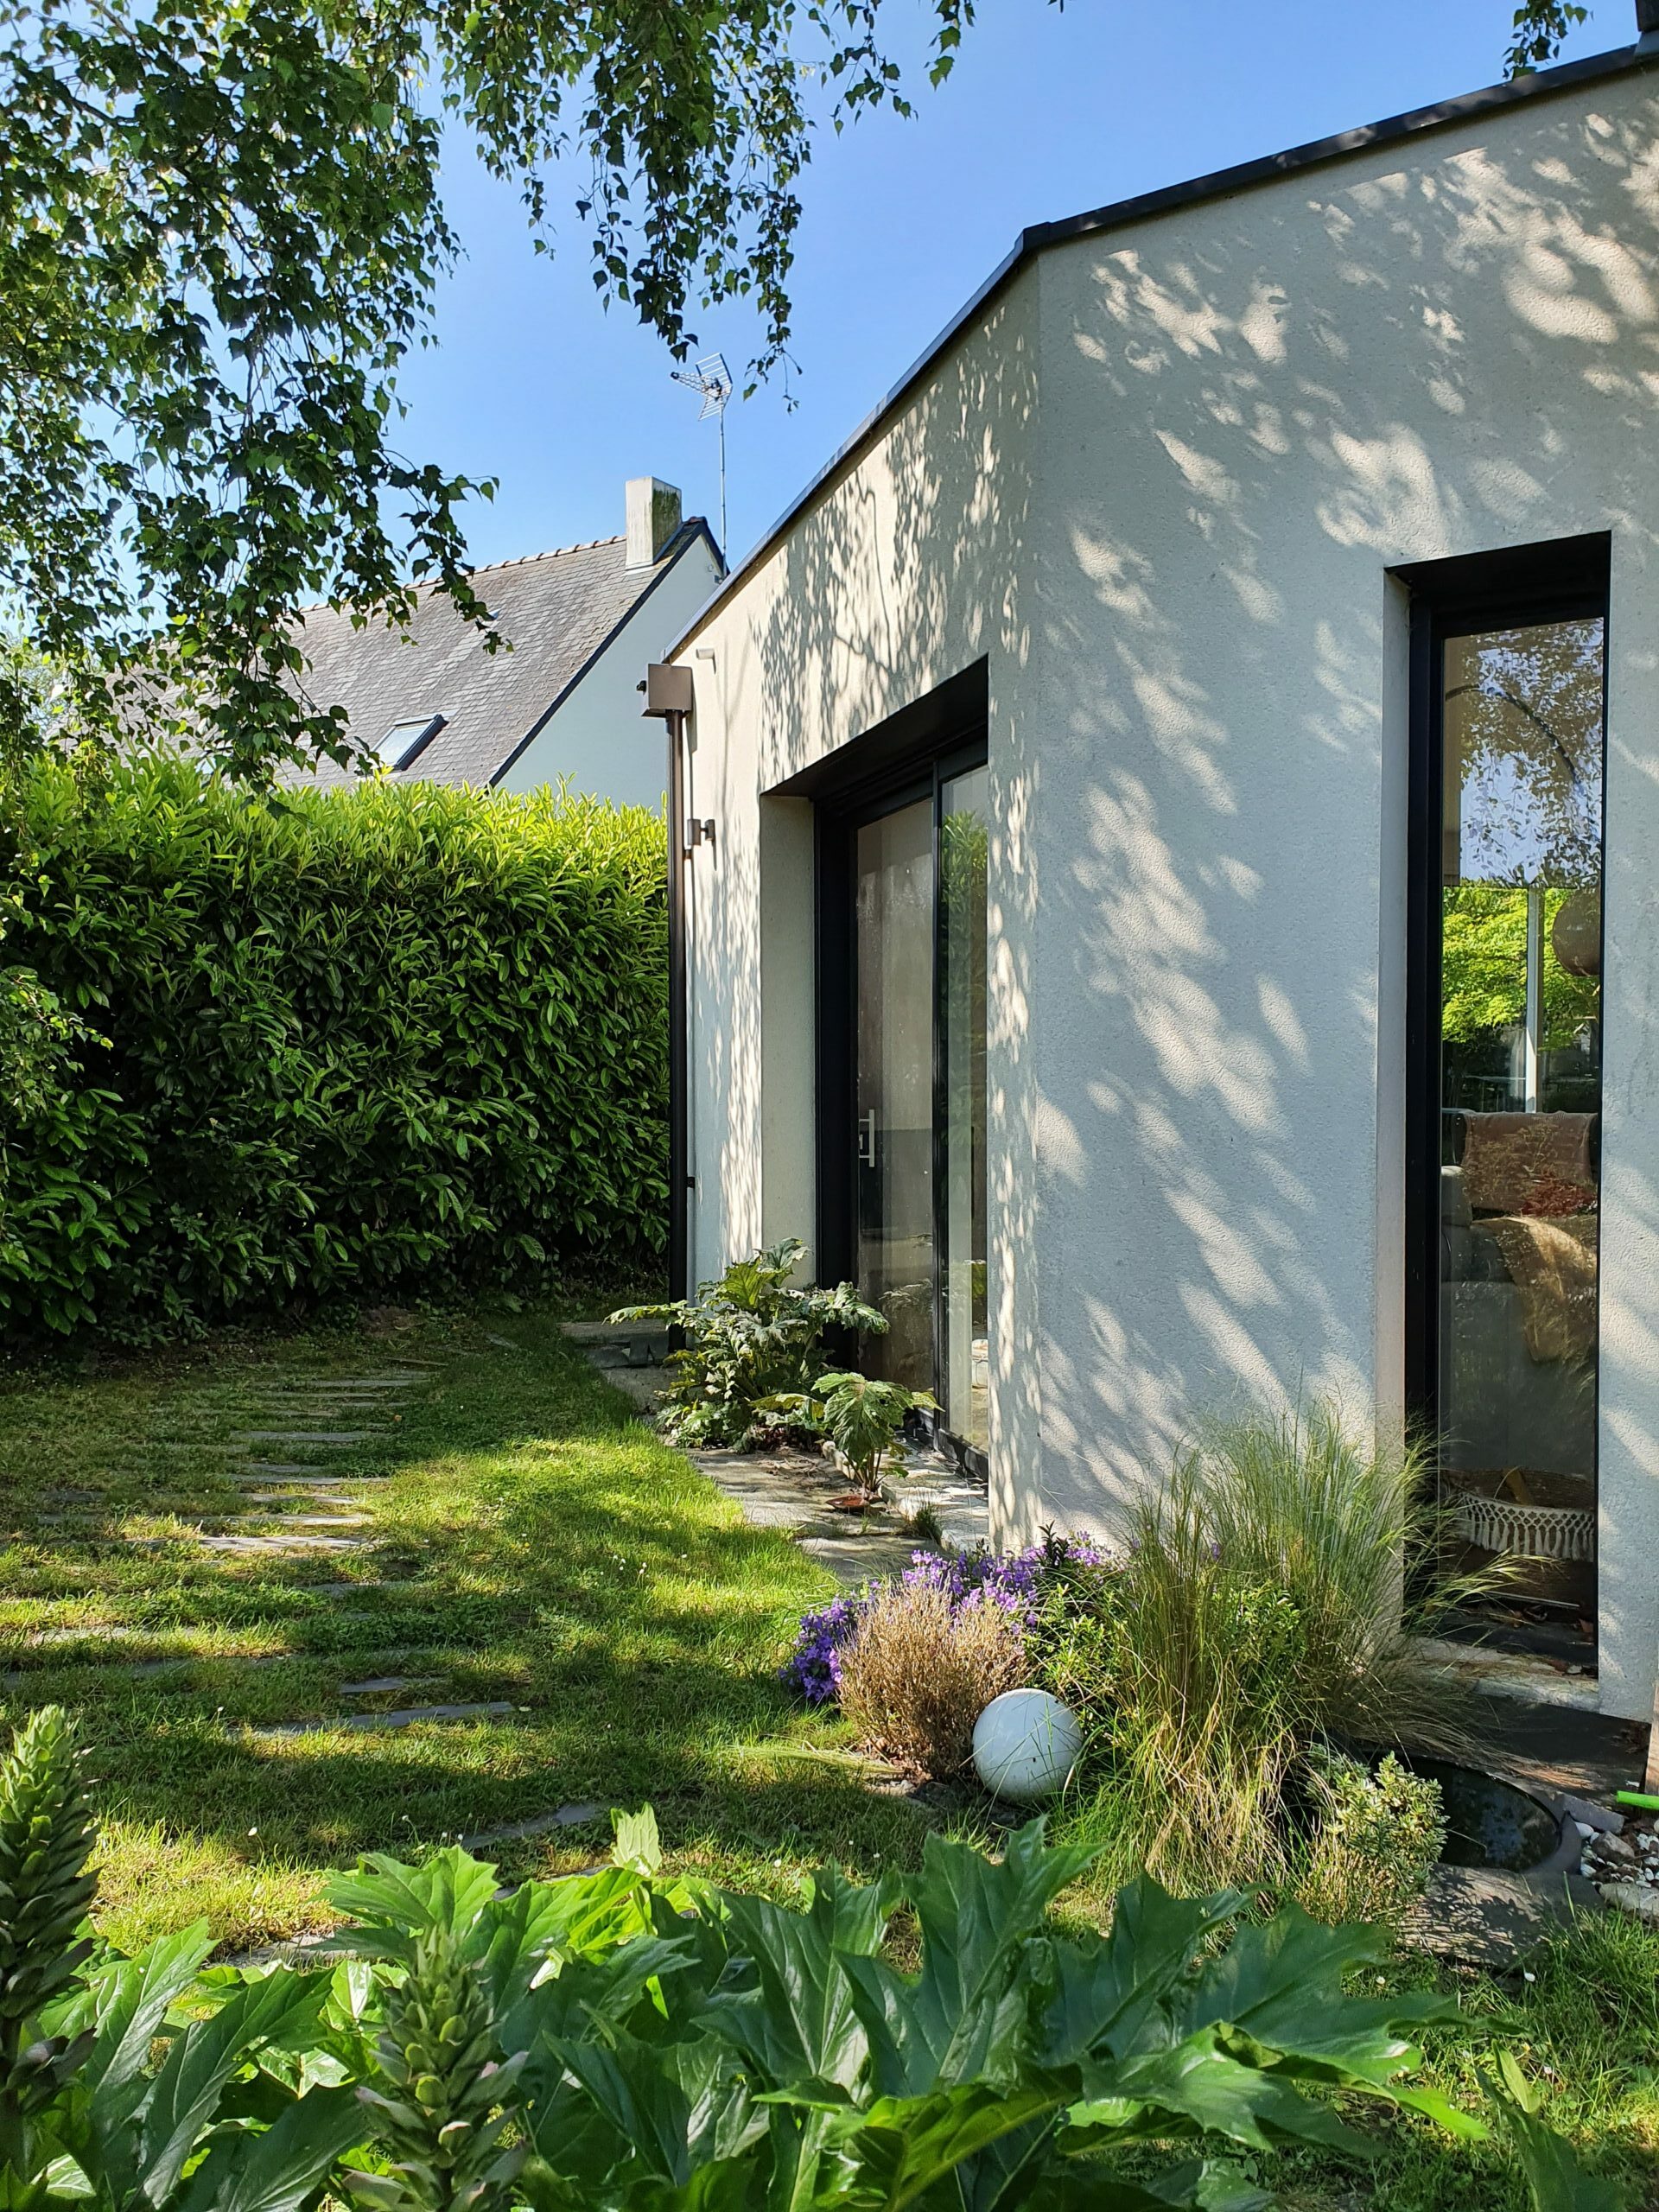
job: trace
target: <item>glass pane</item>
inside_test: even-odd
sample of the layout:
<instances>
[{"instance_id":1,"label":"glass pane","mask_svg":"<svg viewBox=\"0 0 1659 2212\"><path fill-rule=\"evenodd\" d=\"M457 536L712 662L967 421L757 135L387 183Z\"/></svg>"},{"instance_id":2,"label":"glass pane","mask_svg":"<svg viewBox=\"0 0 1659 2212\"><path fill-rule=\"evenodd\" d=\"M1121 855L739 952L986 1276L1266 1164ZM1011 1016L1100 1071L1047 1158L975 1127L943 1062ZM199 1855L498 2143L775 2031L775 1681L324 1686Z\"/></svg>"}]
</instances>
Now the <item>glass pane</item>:
<instances>
[{"instance_id":1,"label":"glass pane","mask_svg":"<svg viewBox=\"0 0 1659 2212\"><path fill-rule=\"evenodd\" d=\"M982 1450L988 1442L988 1350L987 1312L986 1166L986 999L988 772L982 766L944 784L940 842L940 974L943 1024L944 1120L942 1153L944 1233L943 1400L945 1426L956 1435Z\"/></svg>"},{"instance_id":2,"label":"glass pane","mask_svg":"<svg viewBox=\"0 0 1659 2212\"><path fill-rule=\"evenodd\" d=\"M932 805L924 799L860 828L856 839L855 955L857 985L855 1100L858 1278L863 1292L889 1319L888 1335L867 1340L868 1371L923 1390L934 1387L933 1079L932 1014L934 936Z\"/></svg>"},{"instance_id":3,"label":"glass pane","mask_svg":"<svg viewBox=\"0 0 1659 2212\"><path fill-rule=\"evenodd\" d=\"M1441 969L1440 1453L1443 1487L1471 1566L1502 1557L1515 1573L1505 1596L1519 1616L1593 1628L1599 1163L1603 636L1597 619L1502 630L1447 641L1443 659L1445 763Z\"/></svg>"}]
</instances>

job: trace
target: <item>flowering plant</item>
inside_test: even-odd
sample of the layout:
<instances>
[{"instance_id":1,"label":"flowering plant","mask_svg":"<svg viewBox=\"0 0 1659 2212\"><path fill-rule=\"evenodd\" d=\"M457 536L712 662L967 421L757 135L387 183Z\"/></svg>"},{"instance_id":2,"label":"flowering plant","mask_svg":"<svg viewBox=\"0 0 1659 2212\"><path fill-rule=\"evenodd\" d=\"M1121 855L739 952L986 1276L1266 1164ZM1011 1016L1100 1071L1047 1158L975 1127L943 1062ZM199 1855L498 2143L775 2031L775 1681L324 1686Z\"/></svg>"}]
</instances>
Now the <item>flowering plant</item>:
<instances>
[{"instance_id":1,"label":"flowering plant","mask_svg":"<svg viewBox=\"0 0 1659 2212\"><path fill-rule=\"evenodd\" d=\"M1088 1538L1046 1531L1039 1543L1015 1554L1000 1554L981 1543L964 1552L944 1554L918 1549L899 1579L900 1587L938 1590L953 1611L968 1605L989 1605L1013 1617L1022 1632L1036 1625L1045 1593L1073 1569L1105 1567L1107 1555ZM783 1671L783 1679L810 1705L835 1702L839 1694L841 1655L885 1586L874 1582L862 1592L840 1596L828 1606L804 1615L796 1647Z\"/></svg>"}]
</instances>

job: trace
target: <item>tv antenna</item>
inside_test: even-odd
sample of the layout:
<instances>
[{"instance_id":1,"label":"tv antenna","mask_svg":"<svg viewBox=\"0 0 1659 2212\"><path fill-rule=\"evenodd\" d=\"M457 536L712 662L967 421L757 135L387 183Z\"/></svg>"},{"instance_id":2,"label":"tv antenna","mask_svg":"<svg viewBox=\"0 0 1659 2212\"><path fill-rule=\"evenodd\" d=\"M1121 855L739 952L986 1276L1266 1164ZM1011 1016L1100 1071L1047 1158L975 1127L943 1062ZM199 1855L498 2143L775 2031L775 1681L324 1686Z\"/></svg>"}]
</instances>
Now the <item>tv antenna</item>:
<instances>
[{"instance_id":1,"label":"tv antenna","mask_svg":"<svg viewBox=\"0 0 1659 2212\"><path fill-rule=\"evenodd\" d=\"M672 379L702 396L698 421L714 417L718 426L720 525L720 549L722 563L728 560L727 522L725 411L734 388L733 378L721 353L715 352L700 358L690 368L671 371Z\"/></svg>"}]
</instances>

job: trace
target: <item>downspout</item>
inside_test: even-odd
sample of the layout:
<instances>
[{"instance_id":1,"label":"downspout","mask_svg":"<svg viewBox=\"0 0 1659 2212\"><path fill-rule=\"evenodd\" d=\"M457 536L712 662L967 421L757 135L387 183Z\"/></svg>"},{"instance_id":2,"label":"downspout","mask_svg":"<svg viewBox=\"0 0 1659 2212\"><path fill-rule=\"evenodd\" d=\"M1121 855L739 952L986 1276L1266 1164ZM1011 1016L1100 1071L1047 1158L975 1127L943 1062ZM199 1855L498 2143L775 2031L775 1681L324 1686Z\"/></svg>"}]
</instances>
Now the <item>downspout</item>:
<instances>
[{"instance_id":1,"label":"downspout","mask_svg":"<svg viewBox=\"0 0 1659 2212\"><path fill-rule=\"evenodd\" d=\"M672 664L652 664L646 671L645 717L663 720L667 738L667 840L670 1000L669 1010L668 1257L670 1299L689 1295L687 1095L687 989L683 770L683 728L692 705L692 671Z\"/></svg>"}]
</instances>

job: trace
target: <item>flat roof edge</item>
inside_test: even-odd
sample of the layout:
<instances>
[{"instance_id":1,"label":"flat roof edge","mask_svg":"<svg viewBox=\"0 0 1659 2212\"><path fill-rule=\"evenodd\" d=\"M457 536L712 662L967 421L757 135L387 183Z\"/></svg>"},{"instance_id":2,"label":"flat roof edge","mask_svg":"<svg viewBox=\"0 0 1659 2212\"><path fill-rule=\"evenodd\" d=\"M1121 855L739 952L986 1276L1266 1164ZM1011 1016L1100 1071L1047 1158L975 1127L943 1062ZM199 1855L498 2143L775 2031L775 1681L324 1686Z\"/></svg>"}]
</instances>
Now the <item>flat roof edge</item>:
<instances>
[{"instance_id":1,"label":"flat roof edge","mask_svg":"<svg viewBox=\"0 0 1659 2212\"><path fill-rule=\"evenodd\" d=\"M664 656L675 658L777 546L818 494L874 443L880 429L939 359L1026 264L1048 248L1247 190L1528 100L1546 98L1659 64L1659 54L1631 45L1515 79L1076 214L1023 229L1004 257L741 559L731 568Z\"/></svg>"}]
</instances>

